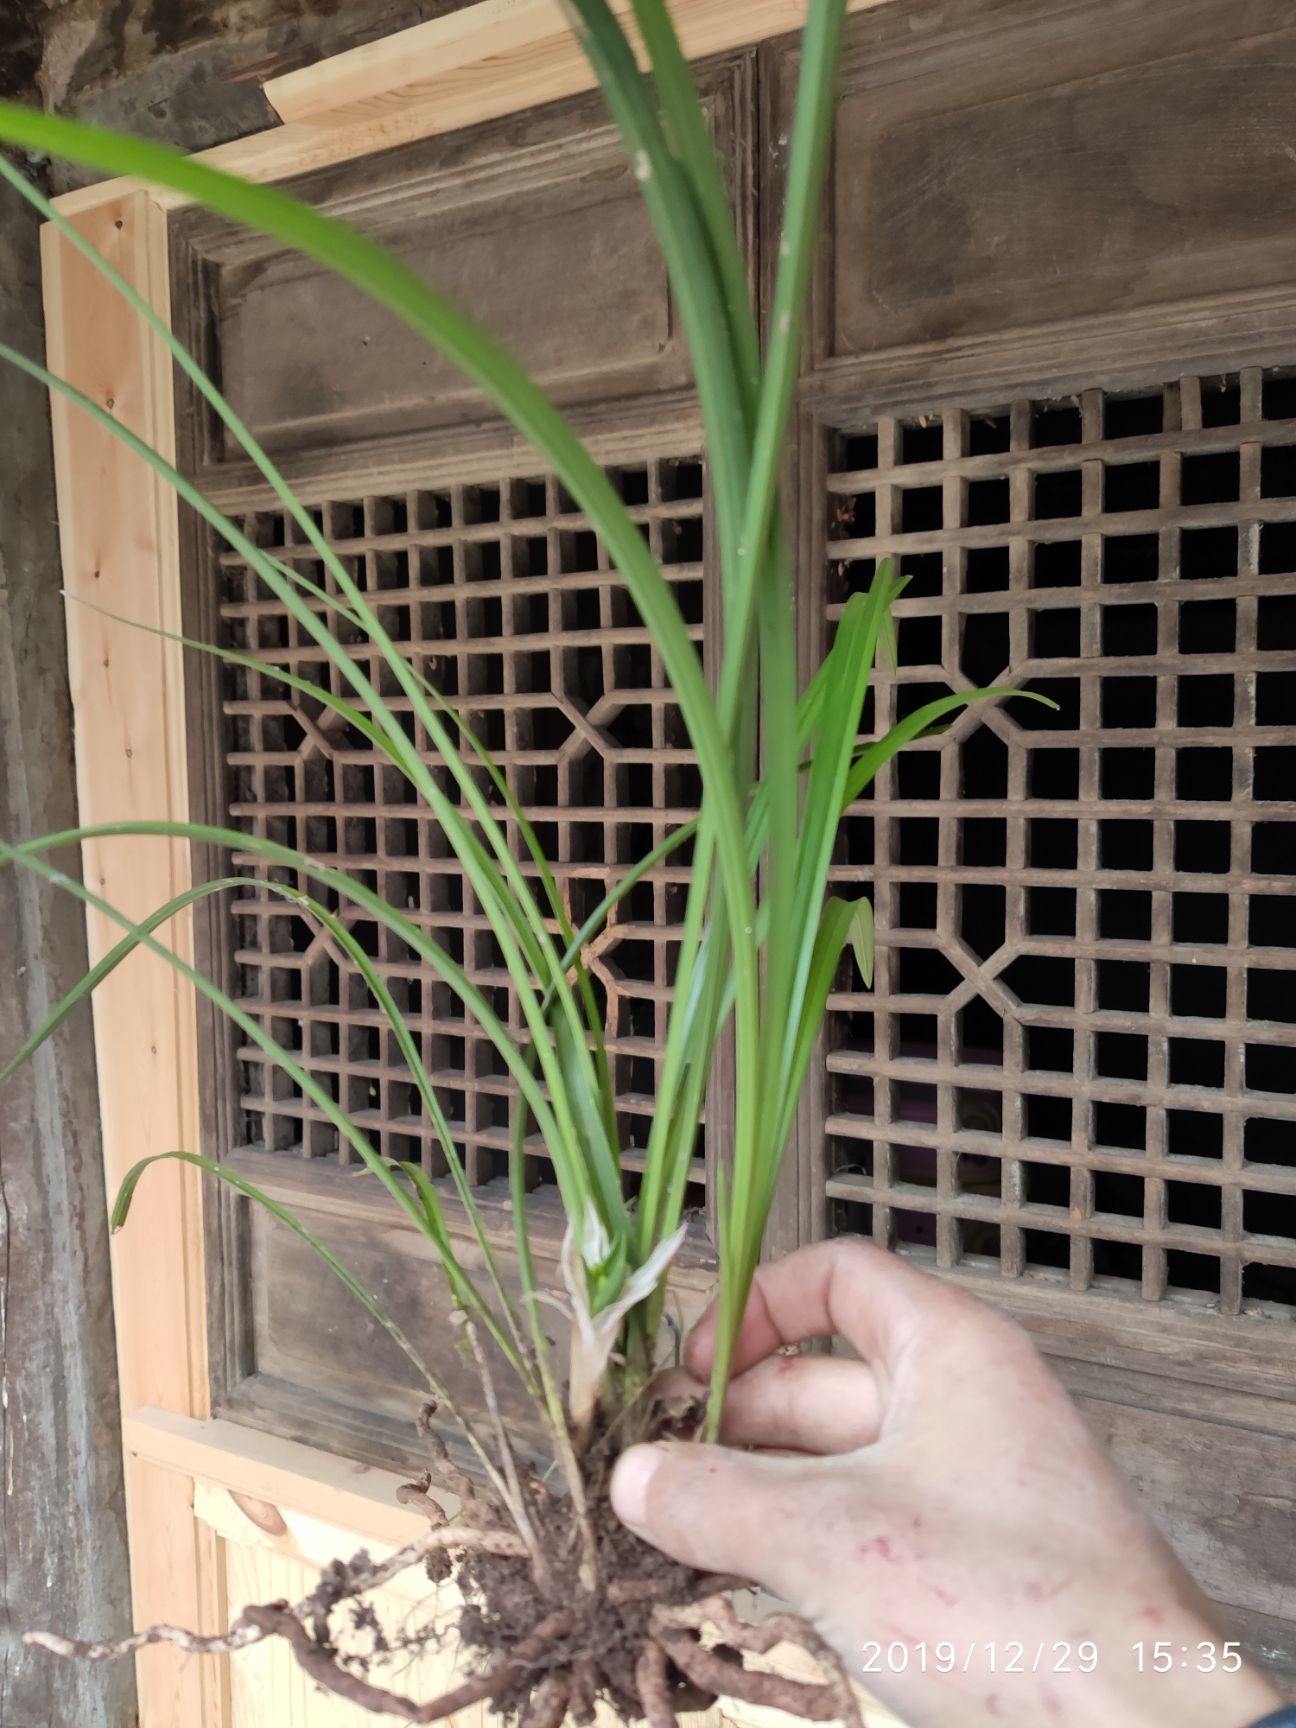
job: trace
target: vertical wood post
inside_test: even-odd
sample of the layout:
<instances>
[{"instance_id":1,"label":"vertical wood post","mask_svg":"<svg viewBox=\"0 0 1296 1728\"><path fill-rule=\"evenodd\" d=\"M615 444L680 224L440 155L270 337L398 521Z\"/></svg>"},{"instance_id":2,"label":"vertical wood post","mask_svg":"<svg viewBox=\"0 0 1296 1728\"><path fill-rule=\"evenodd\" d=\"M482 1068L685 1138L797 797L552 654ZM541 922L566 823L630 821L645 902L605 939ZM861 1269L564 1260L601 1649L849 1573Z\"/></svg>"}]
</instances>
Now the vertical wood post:
<instances>
[{"instance_id":1,"label":"vertical wood post","mask_svg":"<svg viewBox=\"0 0 1296 1728\"><path fill-rule=\"evenodd\" d=\"M180 629L177 508L174 496L131 452L74 406L55 397L53 426L81 821L188 817L182 650L75 603L82 599L154 628ZM200 1176L191 1166L159 1166L141 1185L128 1228L114 1244L112 1267L122 1398L126 1413L146 1404L196 1418L208 1415ZM197 1146L196 1032L193 993L160 958L140 953L96 992L94 1014L106 1176L110 1200L126 1170L141 1156ZM42 236L49 364L166 456L174 452L171 360L85 259L51 226ZM216 1630L224 1609L216 1539L192 1517L192 1481L128 1456L126 1490L136 1621L164 1619ZM162 839L115 839L84 847L84 880L102 898L138 921L190 882L189 847ZM78 217L83 232L165 317L169 313L166 214L143 192L129 192ZM227 1679L220 1666L151 1648L139 1662L141 1728L225 1728ZM120 937L120 927L93 911L86 922L92 962ZM161 933L187 956L192 948L188 919Z\"/></svg>"}]
</instances>

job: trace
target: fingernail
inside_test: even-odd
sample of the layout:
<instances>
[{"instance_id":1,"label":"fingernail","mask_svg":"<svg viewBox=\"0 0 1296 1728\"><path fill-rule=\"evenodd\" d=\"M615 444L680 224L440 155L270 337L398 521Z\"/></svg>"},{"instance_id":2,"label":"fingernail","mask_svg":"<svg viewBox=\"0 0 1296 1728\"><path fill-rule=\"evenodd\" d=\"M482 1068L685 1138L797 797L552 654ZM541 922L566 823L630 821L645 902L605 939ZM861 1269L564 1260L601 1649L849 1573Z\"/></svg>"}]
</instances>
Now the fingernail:
<instances>
[{"instance_id":1,"label":"fingernail","mask_svg":"<svg viewBox=\"0 0 1296 1728\"><path fill-rule=\"evenodd\" d=\"M660 1465L661 1456L657 1447L645 1444L631 1447L618 1460L610 1483L610 1498L614 1510L623 1523L642 1528L647 1521L647 1498L650 1481Z\"/></svg>"}]
</instances>

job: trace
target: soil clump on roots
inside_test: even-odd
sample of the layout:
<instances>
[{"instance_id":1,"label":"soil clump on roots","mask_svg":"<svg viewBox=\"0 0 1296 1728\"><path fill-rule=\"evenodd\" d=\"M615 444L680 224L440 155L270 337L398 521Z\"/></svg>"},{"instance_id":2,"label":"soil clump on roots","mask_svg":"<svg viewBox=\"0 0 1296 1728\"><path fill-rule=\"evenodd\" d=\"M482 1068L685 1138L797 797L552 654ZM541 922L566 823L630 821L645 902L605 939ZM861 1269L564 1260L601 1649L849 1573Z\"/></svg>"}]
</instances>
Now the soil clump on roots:
<instances>
[{"instance_id":1,"label":"soil clump on roots","mask_svg":"<svg viewBox=\"0 0 1296 1728\"><path fill-rule=\"evenodd\" d=\"M580 1535L568 1500L541 1490L535 1494L534 1524L546 1570L537 1581L530 1559L477 1550L462 1555L454 1574L466 1605L457 1622L459 1639L483 1671L512 1668L514 1675L492 1697L493 1707L538 1728L551 1728L569 1714L578 1723L592 1719L594 1698L602 1694L626 1719L645 1715L639 1689L645 1677L637 1673L651 1639L655 1611L689 1604L711 1591L705 1578L645 1545L617 1520L604 1492L592 1493L587 1507L595 1546L594 1578L585 1577ZM664 1665L659 1690L673 1709L702 1709L710 1702L671 1665ZM518 1649L530 1649L538 1629L547 1622L545 1655L517 1664Z\"/></svg>"}]
</instances>

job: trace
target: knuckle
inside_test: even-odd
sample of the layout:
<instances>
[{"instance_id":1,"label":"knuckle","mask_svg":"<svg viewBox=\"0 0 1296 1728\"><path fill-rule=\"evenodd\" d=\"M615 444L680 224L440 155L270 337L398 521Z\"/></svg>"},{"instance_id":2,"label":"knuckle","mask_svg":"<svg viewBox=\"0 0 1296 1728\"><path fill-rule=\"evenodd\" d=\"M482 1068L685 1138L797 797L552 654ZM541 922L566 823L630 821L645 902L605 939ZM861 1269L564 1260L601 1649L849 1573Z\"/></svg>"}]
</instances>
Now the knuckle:
<instances>
[{"instance_id":1,"label":"knuckle","mask_svg":"<svg viewBox=\"0 0 1296 1728\"><path fill-rule=\"evenodd\" d=\"M876 1264L878 1256L883 1252L872 1243L859 1237L844 1236L835 1238L823 1250L833 1263L844 1267L867 1266Z\"/></svg>"}]
</instances>

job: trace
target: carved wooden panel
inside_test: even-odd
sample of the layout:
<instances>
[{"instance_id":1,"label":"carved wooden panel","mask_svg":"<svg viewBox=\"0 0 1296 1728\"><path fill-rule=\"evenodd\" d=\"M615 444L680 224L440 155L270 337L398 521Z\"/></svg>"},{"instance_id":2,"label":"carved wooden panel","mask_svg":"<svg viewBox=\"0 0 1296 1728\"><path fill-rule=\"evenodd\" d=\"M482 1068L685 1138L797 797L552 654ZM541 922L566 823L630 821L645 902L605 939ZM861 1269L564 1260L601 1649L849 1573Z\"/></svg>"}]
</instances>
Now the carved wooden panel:
<instances>
[{"instance_id":1,"label":"carved wooden panel","mask_svg":"<svg viewBox=\"0 0 1296 1728\"><path fill-rule=\"evenodd\" d=\"M557 398L572 403L679 387L692 375L666 274L638 182L600 102L584 97L308 177L290 189L390 246L458 309L468 312ZM207 363L252 431L275 453L310 450L481 417L494 411L455 367L389 314L315 263L202 214L188 214L174 223L178 298L197 303L188 316L205 341ZM706 100L743 226L750 226L748 121L750 57L742 54L710 67L702 77ZM223 430L204 424L198 455L204 464L238 456Z\"/></svg>"},{"instance_id":2,"label":"carved wooden panel","mask_svg":"<svg viewBox=\"0 0 1296 1728\"><path fill-rule=\"evenodd\" d=\"M882 8L852 19L833 160L831 198L815 338L817 363L940 344L953 354L984 336L1212 296L1249 298L1291 287L1296 190L1288 95L1296 57L1296 29L1288 8L1263 0L1221 5L1212 0L982 0L958 6L932 2ZM792 48L776 62L778 143L786 136L794 85Z\"/></svg>"},{"instance_id":3,"label":"carved wooden panel","mask_svg":"<svg viewBox=\"0 0 1296 1728\"><path fill-rule=\"evenodd\" d=\"M1296 927L1292 906L1296 814L1296 380L1291 371L1250 369L1054 399L978 402L834 434L828 481L827 618L892 555L910 584L898 605L898 667L879 672L862 725L872 734L946 690L1006 681L1052 697L1057 711L1020 700L964 713L948 738L910 750L847 817L837 881L873 889L881 934L874 992L847 985L831 999L822 1087L822 1193L834 1221L948 1271L1088 1295L1095 1324L1124 1300L1213 1316L1239 1338L1296 1315Z\"/></svg>"}]
</instances>

